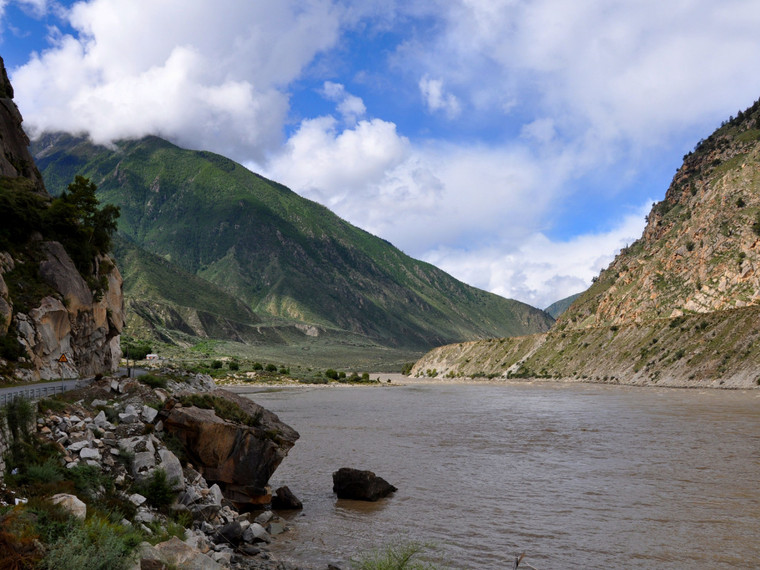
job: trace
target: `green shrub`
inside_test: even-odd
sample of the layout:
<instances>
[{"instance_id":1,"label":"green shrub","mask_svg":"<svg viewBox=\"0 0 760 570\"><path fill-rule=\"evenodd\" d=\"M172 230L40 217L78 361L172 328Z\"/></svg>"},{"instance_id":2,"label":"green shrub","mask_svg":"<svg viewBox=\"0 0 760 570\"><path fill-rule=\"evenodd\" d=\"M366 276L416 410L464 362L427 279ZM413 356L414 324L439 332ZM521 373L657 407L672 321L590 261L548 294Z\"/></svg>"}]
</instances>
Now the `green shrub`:
<instances>
[{"instance_id":1,"label":"green shrub","mask_svg":"<svg viewBox=\"0 0 760 570\"><path fill-rule=\"evenodd\" d=\"M142 383L147 385L153 388L166 388L168 382L166 378L161 376L154 375L149 373L138 377L137 379Z\"/></svg>"},{"instance_id":2,"label":"green shrub","mask_svg":"<svg viewBox=\"0 0 760 570\"><path fill-rule=\"evenodd\" d=\"M261 421L261 413L251 416L239 407L237 403L222 397L196 393L183 396L179 401L185 406L193 406L205 409L213 409L216 415L220 418L254 427L260 425Z\"/></svg>"},{"instance_id":3,"label":"green shrub","mask_svg":"<svg viewBox=\"0 0 760 570\"><path fill-rule=\"evenodd\" d=\"M63 473L60 468L60 464L55 459L49 459L41 464L34 464L27 467L26 474L26 481L31 484L45 485L62 481L64 477Z\"/></svg>"},{"instance_id":4,"label":"green shrub","mask_svg":"<svg viewBox=\"0 0 760 570\"><path fill-rule=\"evenodd\" d=\"M306 384L313 384L317 385L322 384L328 384L329 382L328 378L318 377L313 377L309 378L305 378L299 379L299 383Z\"/></svg>"},{"instance_id":5,"label":"green shrub","mask_svg":"<svg viewBox=\"0 0 760 570\"><path fill-rule=\"evenodd\" d=\"M263 368L262 364L258 362L254 362L252 366L252 369L255 371L259 371L263 370Z\"/></svg>"},{"instance_id":6,"label":"green shrub","mask_svg":"<svg viewBox=\"0 0 760 570\"><path fill-rule=\"evenodd\" d=\"M130 339L122 339L121 346L125 358L135 360L142 360L146 358L148 354L152 352L152 346L145 341L142 341Z\"/></svg>"},{"instance_id":7,"label":"green shrub","mask_svg":"<svg viewBox=\"0 0 760 570\"><path fill-rule=\"evenodd\" d=\"M333 380L337 380L339 376L338 372L336 370L332 369L327 369L324 374L325 376L326 377Z\"/></svg>"},{"instance_id":8,"label":"green shrub","mask_svg":"<svg viewBox=\"0 0 760 570\"><path fill-rule=\"evenodd\" d=\"M217 370L221 369L223 365L222 361L218 360L213 360L210 367L215 370Z\"/></svg>"},{"instance_id":9,"label":"green shrub","mask_svg":"<svg viewBox=\"0 0 760 570\"><path fill-rule=\"evenodd\" d=\"M276 365L272 364L267 364L265 370L268 372L276 372L277 370L277 369Z\"/></svg>"},{"instance_id":10,"label":"green shrub","mask_svg":"<svg viewBox=\"0 0 760 570\"><path fill-rule=\"evenodd\" d=\"M140 534L98 517L93 517L84 522L71 517L65 533L50 544L41 567L47 570L120 570L132 565L132 552L143 539Z\"/></svg>"},{"instance_id":11,"label":"green shrub","mask_svg":"<svg viewBox=\"0 0 760 570\"><path fill-rule=\"evenodd\" d=\"M136 490L147 499L148 504L159 510L164 510L173 503L176 493L172 488L172 483L168 479L165 471L159 468L154 470L148 479L142 484L136 486Z\"/></svg>"},{"instance_id":12,"label":"green shrub","mask_svg":"<svg viewBox=\"0 0 760 570\"><path fill-rule=\"evenodd\" d=\"M357 570L434 570L435 566L425 563L412 560L426 547L416 543L407 543L395 546L388 546L384 549L371 552L351 561L352 567Z\"/></svg>"},{"instance_id":13,"label":"green shrub","mask_svg":"<svg viewBox=\"0 0 760 570\"><path fill-rule=\"evenodd\" d=\"M108 477L102 473L100 468L96 466L83 463L79 464L66 471L66 478L73 482L77 495L89 498L93 498L98 494L100 487L113 487L113 481Z\"/></svg>"},{"instance_id":14,"label":"green shrub","mask_svg":"<svg viewBox=\"0 0 760 570\"><path fill-rule=\"evenodd\" d=\"M228 365L229 370L234 371L238 371L240 368L240 366L238 362L236 361L230 361Z\"/></svg>"},{"instance_id":15,"label":"green shrub","mask_svg":"<svg viewBox=\"0 0 760 570\"><path fill-rule=\"evenodd\" d=\"M0 337L0 358L11 361L18 361L21 357L25 356L25 350L12 330L9 330L8 334Z\"/></svg>"}]
</instances>

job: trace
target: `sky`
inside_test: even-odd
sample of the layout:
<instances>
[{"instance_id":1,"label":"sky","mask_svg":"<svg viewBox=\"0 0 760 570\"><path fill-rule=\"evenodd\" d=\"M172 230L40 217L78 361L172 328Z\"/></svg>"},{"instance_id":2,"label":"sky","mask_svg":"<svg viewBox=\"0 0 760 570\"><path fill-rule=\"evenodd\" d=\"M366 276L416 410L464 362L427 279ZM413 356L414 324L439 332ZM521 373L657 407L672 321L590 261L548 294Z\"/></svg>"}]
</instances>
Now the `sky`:
<instances>
[{"instance_id":1,"label":"sky","mask_svg":"<svg viewBox=\"0 0 760 570\"><path fill-rule=\"evenodd\" d=\"M542 308L585 289L621 248L639 238L652 203L661 200L684 155L725 120L760 99L760 3L756 0L223 0L0 0L0 47L28 133L33 137L51 129L87 134L98 144L155 133L184 147L219 152L329 208L343 218L472 285Z\"/></svg>"}]
</instances>

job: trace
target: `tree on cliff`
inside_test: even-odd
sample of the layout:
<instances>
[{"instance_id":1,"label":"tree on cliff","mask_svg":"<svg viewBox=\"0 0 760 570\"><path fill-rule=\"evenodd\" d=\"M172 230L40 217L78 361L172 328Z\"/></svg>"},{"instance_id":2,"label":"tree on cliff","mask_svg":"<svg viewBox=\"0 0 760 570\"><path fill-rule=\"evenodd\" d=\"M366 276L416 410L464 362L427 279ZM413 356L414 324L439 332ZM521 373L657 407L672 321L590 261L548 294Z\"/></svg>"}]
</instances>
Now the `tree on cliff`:
<instances>
[{"instance_id":1,"label":"tree on cliff","mask_svg":"<svg viewBox=\"0 0 760 570\"><path fill-rule=\"evenodd\" d=\"M77 175L75 179L61 195L54 199L44 214L44 220L46 231L51 238L61 242L73 260L79 271L84 275L92 274L94 270L93 261L97 255L107 253L111 248L111 237L116 228L120 211L117 206L106 205L101 208L95 195L96 185L87 178Z\"/></svg>"}]
</instances>

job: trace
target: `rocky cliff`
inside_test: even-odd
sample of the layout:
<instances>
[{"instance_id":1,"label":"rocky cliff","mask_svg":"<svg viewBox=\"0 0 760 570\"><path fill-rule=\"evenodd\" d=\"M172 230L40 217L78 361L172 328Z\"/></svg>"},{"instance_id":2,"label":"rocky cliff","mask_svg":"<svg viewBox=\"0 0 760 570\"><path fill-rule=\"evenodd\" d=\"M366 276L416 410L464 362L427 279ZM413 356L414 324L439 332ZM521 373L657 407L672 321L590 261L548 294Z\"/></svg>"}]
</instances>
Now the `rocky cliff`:
<instances>
[{"instance_id":1,"label":"rocky cliff","mask_svg":"<svg viewBox=\"0 0 760 570\"><path fill-rule=\"evenodd\" d=\"M683 386L757 387L760 355L756 340L760 340L760 160L760 101L726 122L685 157L682 167L677 171L663 201L653 205L642 238L623 250L587 291L576 300L548 333L529 337L446 346L429 353L413 368L413 374L433 375L563 379L567 380Z\"/></svg>"},{"instance_id":2,"label":"rocky cliff","mask_svg":"<svg viewBox=\"0 0 760 570\"><path fill-rule=\"evenodd\" d=\"M44 214L49 211L51 201L28 149L29 141L21 126L22 118L13 100L13 91L0 58L0 215L2 219L0 226L0 373L4 379L32 380L89 376L114 370L120 357L119 336L124 323L122 279L111 258L101 253L94 255L84 273L76 266L69 251L59 242L50 240Z\"/></svg>"}]
</instances>

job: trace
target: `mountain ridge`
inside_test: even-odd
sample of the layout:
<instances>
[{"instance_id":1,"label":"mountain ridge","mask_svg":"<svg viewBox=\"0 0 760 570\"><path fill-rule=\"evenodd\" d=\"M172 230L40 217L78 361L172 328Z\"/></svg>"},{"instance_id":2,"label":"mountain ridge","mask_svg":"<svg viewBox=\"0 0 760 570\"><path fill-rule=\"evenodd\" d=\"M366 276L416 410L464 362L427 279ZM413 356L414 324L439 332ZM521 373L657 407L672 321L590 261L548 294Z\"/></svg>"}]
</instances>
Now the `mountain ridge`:
<instances>
[{"instance_id":1,"label":"mountain ridge","mask_svg":"<svg viewBox=\"0 0 760 570\"><path fill-rule=\"evenodd\" d=\"M120 231L137 246L210 283L243 302L258 319L286 321L354 334L385 346L423 350L452 341L536 332L548 329L554 320L541 310L463 284L431 265L411 258L387 242L341 219L323 206L303 198L282 185L251 172L235 162L210 152L185 150L157 137L118 142L110 149L94 145L82 137L50 133L33 142L32 150L51 192L76 173L88 176L97 186L101 201L121 207Z\"/></svg>"},{"instance_id":2,"label":"mountain ridge","mask_svg":"<svg viewBox=\"0 0 760 570\"><path fill-rule=\"evenodd\" d=\"M578 297L547 333L526 337L448 345L429 352L413 368L414 375L483 376L506 378L540 378L558 380L669 386L754 388L760 385L760 239L760 100L723 124L685 156L662 201L654 203L641 238L622 251L585 292Z\"/></svg>"}]
</instances>

